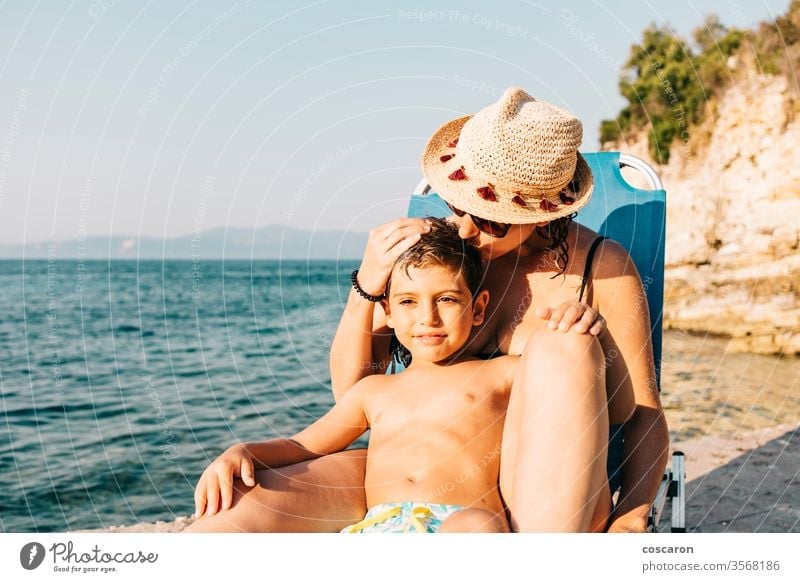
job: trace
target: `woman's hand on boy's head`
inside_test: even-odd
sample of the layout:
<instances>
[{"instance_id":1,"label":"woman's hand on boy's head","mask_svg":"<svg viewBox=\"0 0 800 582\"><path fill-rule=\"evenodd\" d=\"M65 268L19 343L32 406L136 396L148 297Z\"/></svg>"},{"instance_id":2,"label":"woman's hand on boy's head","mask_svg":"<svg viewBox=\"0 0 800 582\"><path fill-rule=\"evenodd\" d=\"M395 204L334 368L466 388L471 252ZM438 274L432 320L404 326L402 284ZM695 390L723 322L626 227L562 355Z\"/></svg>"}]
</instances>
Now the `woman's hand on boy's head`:
<instances>
[{"instance_id":1,"label":"woman's hand on boy's head","mask_svg":"<svg viewBox=\"0 0 800 582\"><path fill-rule=\"evenodd\" d=\"M576 300L570 300L554 308L546 307L538 307L535 311L537 317L548 321L547 326L551 329L566 332L572 329L580 333L588 333L594 336L599 336L606 330L606 322L599 312L587 304Z\"/></svg>"},{"instance_id":2,"label":"woman's hand on boy's head","mask_svg":"<svg viewBox=\"0 0 800 582\"><path fill-rule=\"evenodd\" d=\"M370 231L364 254L358 275L359 286L371 295L381 295L385 290L395 262L400 255L414 245L420 238L421 234L428 232L430 228L429 224L422 218L401 218L375 228Z\"/></svg>"},{"instance_id":3,"label":"woman's hand on boy's head","mask_svg":"<svg viewBox=\"0 0 800 582\"><path fill-rule=\"evenodd\" d=\"M231 507L233 498L233 482L235 477L239 477L247 487L256 486L253 460L245 445L239 444L232 446L210 464L201 475L195 490L195 517L198 518L205 514L213 515L219 511L227 510Z\"/></svg>"}]
</instances>

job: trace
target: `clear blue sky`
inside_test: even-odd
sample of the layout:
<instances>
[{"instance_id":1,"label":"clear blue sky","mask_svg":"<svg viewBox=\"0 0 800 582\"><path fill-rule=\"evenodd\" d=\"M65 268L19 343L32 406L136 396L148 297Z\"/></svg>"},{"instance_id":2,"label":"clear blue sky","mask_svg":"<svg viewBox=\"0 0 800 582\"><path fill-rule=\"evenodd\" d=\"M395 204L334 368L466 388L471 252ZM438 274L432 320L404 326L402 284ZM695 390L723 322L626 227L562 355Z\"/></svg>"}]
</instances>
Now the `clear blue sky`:
<instances>
[{"instance_id":1,"label":"clear blue sky","mask_svg":"<svg viewBox=\"0 0 800 582\"><path fill-rule=\"evenodd\" d=\"M0 243L17 243L98 235L179 236L214 227L257 227L277 223L318 230L345 229L362 231L404 213L408 194L420 178L418 159L428 135L446 120L479 109L496 99L505 87L516 85L573 111L585 121L584 150L596 149L599 121L614 117L624 103L617 91L618 68L649 22L667 23L684 38L712 11L728 26L749 27L786 11L788 0L750 0L603 2L569 0L507 1L296 2L96 0L57 1L0 0Z\"/></svg>"}]
</instances>

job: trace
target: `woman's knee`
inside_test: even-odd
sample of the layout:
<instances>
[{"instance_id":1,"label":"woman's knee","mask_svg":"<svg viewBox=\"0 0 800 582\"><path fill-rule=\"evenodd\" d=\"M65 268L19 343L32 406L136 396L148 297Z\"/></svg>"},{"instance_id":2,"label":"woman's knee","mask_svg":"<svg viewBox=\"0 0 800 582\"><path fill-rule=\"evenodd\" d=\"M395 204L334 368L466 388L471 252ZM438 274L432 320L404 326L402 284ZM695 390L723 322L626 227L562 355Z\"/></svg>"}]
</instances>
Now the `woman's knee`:
<instances>
[{"instance_id":1,"label":"woman's knee","mask_svg":"<svg viewBox=\"0 0 800 582\"><path fill-rule=\"evenodd\" d=\"M550 361L554 359L561 360L567 360L586 359L599 362L603 360L603 352L597 337L590 334L583 334L572 330L565 332L555 331L545 327L532 333L523 352L523 359L534 359Z\"/></svg>"},{"instance_id":2,"label":"woman's knee","mask_svg":"<svg viewBox=\"0 0 800 582\"><path fill-rule=\"evenodd\" d=\"M570 381L580 379L598 386L605 387L605 364L603 350L598 339L590 334L580 334L574 331L560 332L544 328L534 333L526 345L520 361L520 373L524 375L526 383L531 379L547 379L547 384L552 387L552 381Z\"/></svg>"},{"instance_id":3,"label":"woman's knee","mask_svg":"<svg viewBox=\"0 0 800 582\"><path fill-rule=\"evenodd\" d=\"M270 502L270 498L273 494L259 485L252 487L246 486L240 479L235 479L233 485L233 494L232 503L229 509L212 514L200 516L188 527L184 531L188 533L212 532L219 533L231 532L236 533L244 533L282 531L286 521L286 516L279 511L277 505ZM255 474L259 481L265 480L262 475L265 471L259 471Z\"/></svg>"}]
</instances>

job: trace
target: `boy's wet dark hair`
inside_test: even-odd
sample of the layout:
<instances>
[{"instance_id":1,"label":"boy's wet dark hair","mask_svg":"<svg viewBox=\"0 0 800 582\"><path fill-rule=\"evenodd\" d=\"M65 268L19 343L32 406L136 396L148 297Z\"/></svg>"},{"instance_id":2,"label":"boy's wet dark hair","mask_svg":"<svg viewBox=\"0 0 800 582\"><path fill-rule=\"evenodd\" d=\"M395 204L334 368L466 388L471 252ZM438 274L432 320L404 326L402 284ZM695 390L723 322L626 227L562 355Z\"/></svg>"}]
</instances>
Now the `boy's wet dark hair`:
<instances>
[{"instance_id":1,"label":"boy's wet dark hair","mask_svg":"<svg viewBox=\"0 0 800 582\"><path fill-rule=\"evenodd\" d=\"M457 225L440 218L429 218L430 231L422 234L420 240L397 259L394 268L402 268L407 275L410 267L420 268L438 266L446 267L459 276L463 276L469 290L474 298L482 286L484 271L483 263L478 249L471 242L460 238ZM392 358L407 367L411 362L411 354L393 335L390 348ZM391 277L385 290L388 298L390 294Z\"/></svg>"},{"instance_id":2,"label":"boy's wet dark hair","mask_svg":"<svg viewBox=\"0 0 800 582\"><path fill-rule=\"evenodd\" d=\"M480 290L483 278L483 263L478 249L470 242L461 238L456 225L441 218L427 218L430 225L430 231L422 234L420 240L402 254L396 261L394 267L401 267L407 275L410 267L420 268L434 266L444 266L463 276L468 287L473 296ZM387 284L386 295L390 294L391 278Z\"/></svg>"}]
</instances>

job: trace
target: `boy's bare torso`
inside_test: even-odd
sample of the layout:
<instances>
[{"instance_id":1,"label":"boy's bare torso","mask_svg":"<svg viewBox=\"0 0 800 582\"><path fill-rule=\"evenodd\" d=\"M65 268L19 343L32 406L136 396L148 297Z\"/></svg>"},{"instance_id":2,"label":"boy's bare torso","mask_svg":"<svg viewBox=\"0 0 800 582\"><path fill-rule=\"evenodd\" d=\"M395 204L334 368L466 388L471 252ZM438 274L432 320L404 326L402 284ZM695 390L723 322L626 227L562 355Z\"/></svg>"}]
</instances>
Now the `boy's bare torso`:
<instances>
[{"instance_id":1,"label":"boy's bare torso","mask_svg":"<svg viewBox=\"0 0 800 582\"><path fill-rule=\"evenodd\" d=\"M414 501L455 504L486 509L499 514L503 509L497 486L503 425L516 360L513 356L488 361L478 360L463 361L452 365L411 367L399 375L374 377L364 397L364 406L371 429L365 484L368 506L389 502Z\"/></svg>"}]
</instances>

